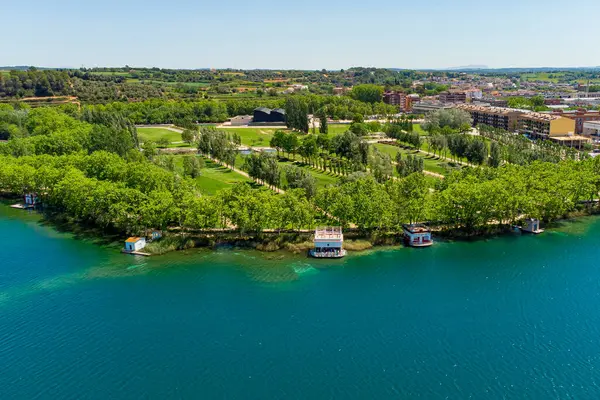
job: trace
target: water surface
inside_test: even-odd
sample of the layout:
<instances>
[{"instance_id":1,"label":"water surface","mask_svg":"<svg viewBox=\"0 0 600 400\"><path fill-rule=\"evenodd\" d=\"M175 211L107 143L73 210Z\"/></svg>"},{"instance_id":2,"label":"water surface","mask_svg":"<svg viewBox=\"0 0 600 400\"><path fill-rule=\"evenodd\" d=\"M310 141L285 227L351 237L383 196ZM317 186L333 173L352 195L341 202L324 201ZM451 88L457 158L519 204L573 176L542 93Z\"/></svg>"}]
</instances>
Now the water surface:
<instances>
[{"instance_id":1,"label":"water surface","mask_svg":"<svg viewBox=\"0 0 600 400\"><path fill-rule=\"evenodd\" d=\"M118 249L81 240L39 224L37 216L0 206L0 230L3 242L0 263L0 399L101 399L164 398L301 399L311 398L538 399L600 399L600 336L600 286L598 274L600 219L568 224L539 236L512 236L466 243L439 243L428 249L393 248L331 262L291 256L224 249L216 252L194 250L147 259L119 254Z\"/></svg>"}]
</instances>

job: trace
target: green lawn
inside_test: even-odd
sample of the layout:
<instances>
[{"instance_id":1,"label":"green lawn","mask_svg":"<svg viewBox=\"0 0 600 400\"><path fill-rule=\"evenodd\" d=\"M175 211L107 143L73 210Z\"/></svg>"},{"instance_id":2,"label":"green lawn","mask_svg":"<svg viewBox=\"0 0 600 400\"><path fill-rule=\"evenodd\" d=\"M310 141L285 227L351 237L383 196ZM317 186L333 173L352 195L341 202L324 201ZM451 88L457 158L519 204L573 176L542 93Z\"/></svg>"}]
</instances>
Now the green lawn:
<instances>
[{"instance_id":1,"label":"green lawn","mask_svg":"<svg viewBox=\"0 0 600 400\"><path fill-rule=\"evenodd\" d=\"M155 142L161 139L165 138L171 142L182 141L180 133L163 128L158 127L154 128L154 127L149 128L145 127L141 127L137 128L138 136L139 140L142 142L150 140Z\"/></svg>"},{"instance_id":2,"label":"green lawn","mask_svg":"<svg viewBox=\"0 0 600 400\"><path fill-rule=\"evenodd\" d=\"M413 124L413 132L419 133L419 135L423 136L428 135L428 131L427 133L421 126L421 124Z\"/></svg>"},{"instance_id":3,"label":"green lawn","mask_svg":"<svg viewBox=\"0 0 600 400\"><path fill-rule=\"evenodd\" d=\"M270 140L274 133L278 129L257 127L258 128L235 128L223 127L218 129L227 132L235 132L241 136L242 145L248 146L259 147L269 147Z\"/></svg>"},{"instance_id":4,"label":"green lawn","mask_svg":"<svg viewBox=\"0 0 600 400\"><path fill-rule=\"evenodd\" d=\"M293 161L285 159L280 159L279 163L282 168L287 165L294 165L298 167L302 168L308 171L315 178L317 187L320 188L339 183L339 176L333 174L327 173L319 169L311 167L310 165L304 164L299 161Z\"/></svg>"},{"instance_id":5,"label":"green lawn","mask_svg":"<svg viewBox=\"0 0 600 400\"><path fill-rule=\"evenodd\" d=\"M328 134L332 136L335 136L343 133L350 129L350 125L348 124L329 124L328 127Z\"/></svg>"},{"instance_id":6,"label":"green lawn","mask_svg":"<svg viewBox=\"0 0 600 400\"><path fill-rule=\"evenodd\" d=\"M400 148L396 146L381 143L377 143L372 145L380 151L391 156L394 162L397 153L402 153L403 157L408 154L415 155L420 158L424 159L424 169L428 171L444 175L448 173L447 168L443 165L447 163L443 160L440 160L435 157L422 154L412 150Z\"/></svg>"},{"instance_id":7,"label":"green lawn","mask_svg":"<svg viewBox=\"0 0 600 400\"><path fill-rule=\"evenodd\" d=\"M230 170L206 158L202 157L205 163L205 167L201 169L201 176L194 179L195 182L202 194L209 195L215 195L219 191L239 182L251 182L251 180L236 172ZM178 172L182 174L183 172L183 160L182 156L175 156L175 164Z\"/></svg>"}]
</instances>

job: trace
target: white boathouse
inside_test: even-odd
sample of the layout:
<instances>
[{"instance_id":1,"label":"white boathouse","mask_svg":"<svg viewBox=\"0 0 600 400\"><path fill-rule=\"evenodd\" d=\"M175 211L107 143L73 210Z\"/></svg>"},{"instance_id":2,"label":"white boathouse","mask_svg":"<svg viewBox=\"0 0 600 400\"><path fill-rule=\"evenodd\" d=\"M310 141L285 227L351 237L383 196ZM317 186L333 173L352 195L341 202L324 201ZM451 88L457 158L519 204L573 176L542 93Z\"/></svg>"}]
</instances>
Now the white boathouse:
<instances>
[{"instance_id":1,"label":"white boathouse","mask_svg":"<svg viewBox=\"0 0 600 400\"><path fill-rule=\"evenodd\" d=\"M346 256L346 251L343 247L343 235L341 227L320 227L315 230L314 241L314 248L309 251L310 256L317 258L340 258Z\"/></svg>"},{"instance_id":2,"label":"white boathouse","mask_svg":"<svg viewBox=\"0 0 600 400\"><path fill-rule=\"evenodd\" d=\"M422 224L403 224L404 241L406 245L413 247L427 247L432 245L433 241L430 229L426 226Z\"/></svg>"}]
</instances>

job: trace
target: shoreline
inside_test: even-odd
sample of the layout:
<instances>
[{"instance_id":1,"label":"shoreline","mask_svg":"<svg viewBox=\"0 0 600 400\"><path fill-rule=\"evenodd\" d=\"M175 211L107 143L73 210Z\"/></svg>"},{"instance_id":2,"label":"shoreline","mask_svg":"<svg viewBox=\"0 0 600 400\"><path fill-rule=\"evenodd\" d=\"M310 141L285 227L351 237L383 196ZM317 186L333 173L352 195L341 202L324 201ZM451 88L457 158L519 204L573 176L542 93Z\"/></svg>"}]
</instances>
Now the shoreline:
<instances>
[{"instance_id":1,"label":"shoreline","mask_svg":"<svg viewBox=\"0 0 600 400\"><path fill-rule=\"evenodd\" d=\"M258 251L266 255L270 253L286 253L290 255L305 255L313 247L312 231L297 232L273 231L258 233L242 233L231 231L188 232L177 233L172 230L166 232L162 239L148 244L144 250L152 256L158 256L173 252L194 249L205 249L213 251L224 248ZM108 231L96 226L90 226L63 214L39 210L14 210L16 214L34 211L39 218L38 223L50 227L59 232L73 235L75 239L88 240L98 245L110 247L121 252L124 238L122 233ZM402 233L373 231L367 232L354 229L344 230L344 247L350 255L393 248L412 248L403 244ZM469 232L461 228L445 228L433 225L432 233L435 242L449 243L454 242L470 242L512 235L523 235L512 225L493 225ZM588 217L598 216L598 211L593 212L581 211L571 213L563 218L544 225L546 229L555 228L566 222L579 220ZM5 198L0 199L0 204L8 209L13 199Z\"/></svg>"}]
</instances>

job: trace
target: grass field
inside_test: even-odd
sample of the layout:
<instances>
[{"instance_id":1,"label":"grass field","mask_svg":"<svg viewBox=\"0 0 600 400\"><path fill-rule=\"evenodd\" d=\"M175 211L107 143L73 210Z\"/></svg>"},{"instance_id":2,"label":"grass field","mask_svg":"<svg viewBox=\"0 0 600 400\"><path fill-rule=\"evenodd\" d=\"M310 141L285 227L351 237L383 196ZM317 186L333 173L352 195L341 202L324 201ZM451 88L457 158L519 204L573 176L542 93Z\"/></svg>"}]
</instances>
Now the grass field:
<instances>
[{"instance_id":1,"label":"grass field","mask_svg":"<svg viewBox=\"0 0 600 400\"><path fill-rule=\"evenodd\" d=\"M224 127L218 129L228 132L233 132L238 133L241 137L242 145L248 146L265 147L269 147L270 140L274 133L278 129L268 128L228 128Z\"/></svg>"},{"instance_id":2,"label":"grass field","mask_svg":"<svg viewBox=\"0 0 600 400\"><path fill-rule=\"evenodd\" d=\"M282 168L287 165L294 165L298 167L302 168L308 171L315 178L317 187L320 188L339 183L339 176L333 174L327 173L319 169L314 168L309 165L301 163L300 161L295 161L284 159L280 159L279 163Z\"/></svg>"},{"instance_id":3,"label":"grass field","mask_svg":"<svg viewBox=\"0 0 600 400\"><path fill-rule=\"evenodd\" d=\"M419 135L424 136L429 134L425 130L424 131L420 124L413 124L413 132L419 133Z\"/></svg>"},{"instance_id":4,"label":"grass field","mask_svg":"<svg viewBox=\"0 0 600 400\"><path fill-rule=\"evenodd\" d=\"M448 173L447 168L444 166L445 162L436 158L432 156L427 156L421 153L411 150L400 148L396 146L378 143L372 145L380 151L391 156L394 162L396 155L400 152L403 156L410 154L418 157L423 159L424 165L424 169L428 171L444 175Z\"/></svg>"},{"instance_id":5,"label":"grass field","mask_svg":"<svg viewBox=\"0 0 600 400\"><path fill-rule=\"evenodd\" d=\"M240 174L232 171L204 157L205 167L201 169L201 175L193 180L203 195L214 195L219 191L239 182L251 182L251 180ZM175 156L175 164L179 173L183 174L183 160L182 156Z\"/></svg>"},{"instance_id":6,"label":"grass field","mask_svg":"<svg viewBox=\"0 0 600 400\"><path fill-rule=\"evenodd\" d=\"M329 124L328 127L328 134L332 136L335 136L341 134L345 132L349 129L350 125L348 124Z\"/></svg>"},{"instance_id":7,"label":"grass field","mask_svg":"<svg viewBox=\"0 0 600 400\"><path fill-rule=\"evenodd\" d=\"M142 127L137 128L138 136L139 140L142 142L150 140L155 142L161 139L165 138L171 142L181 141L181 134L177 132L163 128L157 127L156 128L152 127L150 128Z\"/></svg>"}]
</instances>

